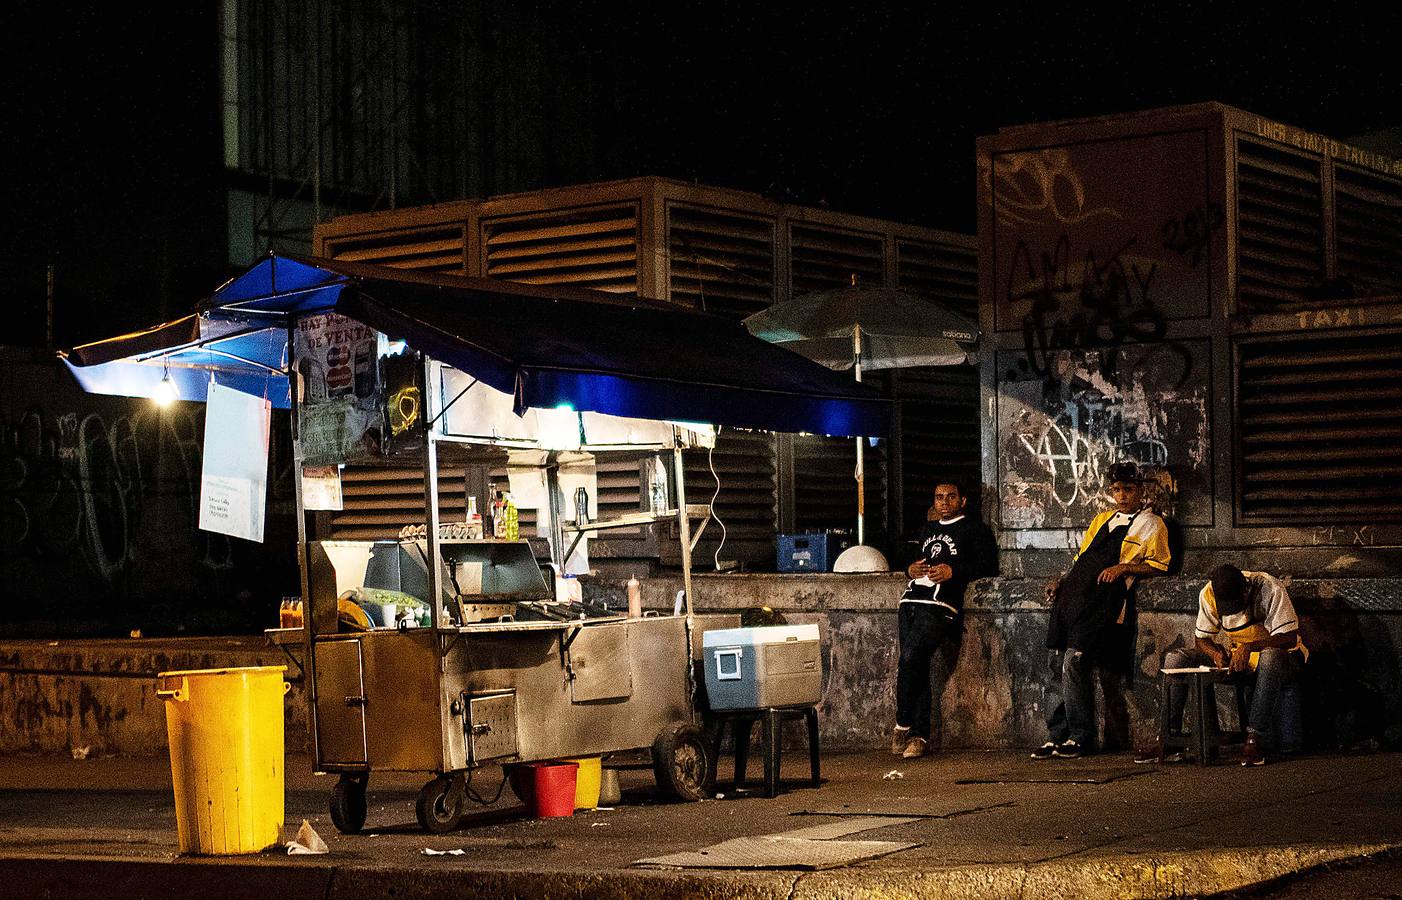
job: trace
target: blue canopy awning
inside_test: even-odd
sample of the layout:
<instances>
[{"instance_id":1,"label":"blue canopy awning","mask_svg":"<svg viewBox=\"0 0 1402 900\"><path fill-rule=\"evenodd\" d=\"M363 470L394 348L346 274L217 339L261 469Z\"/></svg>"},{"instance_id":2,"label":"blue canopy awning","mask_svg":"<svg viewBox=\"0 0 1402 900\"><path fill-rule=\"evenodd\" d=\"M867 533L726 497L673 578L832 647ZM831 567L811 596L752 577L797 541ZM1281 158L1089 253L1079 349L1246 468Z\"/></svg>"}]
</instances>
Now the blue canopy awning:
<instances>
[{"instance_id":1,"label":"blue canopy awning","mask_svg":"<svg viewBox=\"0 0 1402 900\"><path fill-rule=\"evenodd\" d=\"M80 346L62 356L87 391L146 397L167 373L183 399L204 400L210 381L269 398L278 408L289 406L287 327L298 316L330 310L361 322L513 396L517 410L563 406L627 417L694 421L781 431L884 436L889 426L889 404L870 389L805 358L751 336L740 323L641 298L447 275L425 274L377 266L309 258L271 256L219 288L192 316L145 331Z\"/></svg>"}]
</instances>

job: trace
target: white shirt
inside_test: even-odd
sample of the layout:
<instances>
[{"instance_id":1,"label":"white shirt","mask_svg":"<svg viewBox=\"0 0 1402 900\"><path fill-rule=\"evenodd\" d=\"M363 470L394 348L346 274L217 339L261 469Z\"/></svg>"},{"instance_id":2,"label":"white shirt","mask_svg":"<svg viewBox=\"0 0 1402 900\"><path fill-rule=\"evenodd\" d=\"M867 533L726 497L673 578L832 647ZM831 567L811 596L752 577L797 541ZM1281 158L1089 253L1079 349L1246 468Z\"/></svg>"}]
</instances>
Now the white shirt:
<instances>
[{"instance_id":1,"label":"white shirt","mask_svg":"<svg viewBox=\"0 0 1402 900\"><path fill-rule=\"evenodd\" d=\"M1237 628L1249 622L1260 623L1272 636L1298 630L1298 617L1284 585L1268 573L1242 572L1247 581L1248 605L1244 613L1226 617L1228 628ZM1210 587L1210 583L1200 591L1195 633L1197 637L1212 638L1221 632L1223 623L1214 610L1210 609L1205 597Z\"/></svg>"}]
</instances>

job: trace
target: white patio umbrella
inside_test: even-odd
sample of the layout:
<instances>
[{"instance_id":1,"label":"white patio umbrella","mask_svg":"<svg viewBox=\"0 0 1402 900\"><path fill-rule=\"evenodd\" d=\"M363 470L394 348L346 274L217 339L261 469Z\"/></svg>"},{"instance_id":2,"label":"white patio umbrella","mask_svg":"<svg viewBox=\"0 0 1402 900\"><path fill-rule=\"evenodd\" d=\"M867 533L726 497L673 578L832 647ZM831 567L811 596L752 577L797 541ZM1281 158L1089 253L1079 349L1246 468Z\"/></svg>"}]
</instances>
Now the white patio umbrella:
<instances>
[{"instance_id":1,"label":"white patio umbrella","mask_svg":"<svg viewBox=\"0 0 1402 900\"><path fill-rule=\"evenodd\" d=\"M836 370L851 368L860 383L864 370L965 364L973 361L973 347L980 335L974 323L939 302L904 290L859 287L855 284L844 288L808 293L749 316L743 321L753 335L795 351ZM858 546L845 550L833 567L838 571L885 571L890 567L878 550L864 546L864 438L856 438L857 525Z\"/></svg>"}]
</instances>

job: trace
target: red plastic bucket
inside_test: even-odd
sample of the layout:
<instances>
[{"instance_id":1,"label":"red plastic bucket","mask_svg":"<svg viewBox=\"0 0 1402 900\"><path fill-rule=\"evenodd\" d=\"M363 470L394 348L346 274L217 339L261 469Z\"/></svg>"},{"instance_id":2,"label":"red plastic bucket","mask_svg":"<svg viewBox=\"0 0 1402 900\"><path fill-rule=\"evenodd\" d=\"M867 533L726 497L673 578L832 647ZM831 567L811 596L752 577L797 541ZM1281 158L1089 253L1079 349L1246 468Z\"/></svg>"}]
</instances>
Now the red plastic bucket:
<instances>
[{"instance_id":1,"label":"red plastic bucket","mask_svg":"<svg viewBox=\"0 0 1402 900\"><path fill-rule=\"evenodd\" d=\"M573 762L531 762L513 766L509 776L512 790L522 801L531 816L539 818L572 816L575 808L576 784L578 764Z\"/></svg>"}]
</instances>

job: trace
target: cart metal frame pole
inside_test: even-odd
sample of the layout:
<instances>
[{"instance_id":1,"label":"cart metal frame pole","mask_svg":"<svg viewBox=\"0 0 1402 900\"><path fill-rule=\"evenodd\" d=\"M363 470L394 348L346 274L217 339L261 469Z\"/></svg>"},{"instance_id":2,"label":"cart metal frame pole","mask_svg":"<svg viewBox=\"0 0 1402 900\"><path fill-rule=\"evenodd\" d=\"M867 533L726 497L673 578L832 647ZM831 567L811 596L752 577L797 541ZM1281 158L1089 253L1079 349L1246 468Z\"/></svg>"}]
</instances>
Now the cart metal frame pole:
<instances>
[{"instance_id":1,"label":"cart metal frame pole","mask_svg":"<svg viewBox=\"0 0 1402 900\"><path fill-rule=\"evenodd\" d=\"M297 319L289 319L287 330L290 425L292 438L293 472L299 573L303 615L304 651L302 667L303 675L303 689L307 704L309 729L315 771L320 769L321 761L318 738L315 645L315 618L310 590L310 582L305 502L303 484L303 454L299 423L300 405L300 379L292 360L292 350Z\"/></svg>"},{"instance_id":2,"label":"cart metal frame pole","mask_svg":"<svg viewBox=\"0 0 1402 900\"><path fill-rule=\"evenodd\" d=\"M676 425L672 426L674 468L677 489L678 521L680 535L685 612L689 625L693 614L691 558L692 551L689 520L687 510L681 432Z\"/></svg>"},{"instance_id":3,"label":"cart metal frame pole","mask_svg":"<svg viewBox=\"0 0 1402 900\"><path fill-rule=\"evenodd\" d=\"M441 624L441 566L439 526L438 479L438 462L436 452L436 439L437 419L433 414L433 362L427 354L422 355L424 381L422 411L425 424L424 441L424 471L425 497L427 514L426 557L431 623L436 632Z\"/></svg>"}]
</instances>

